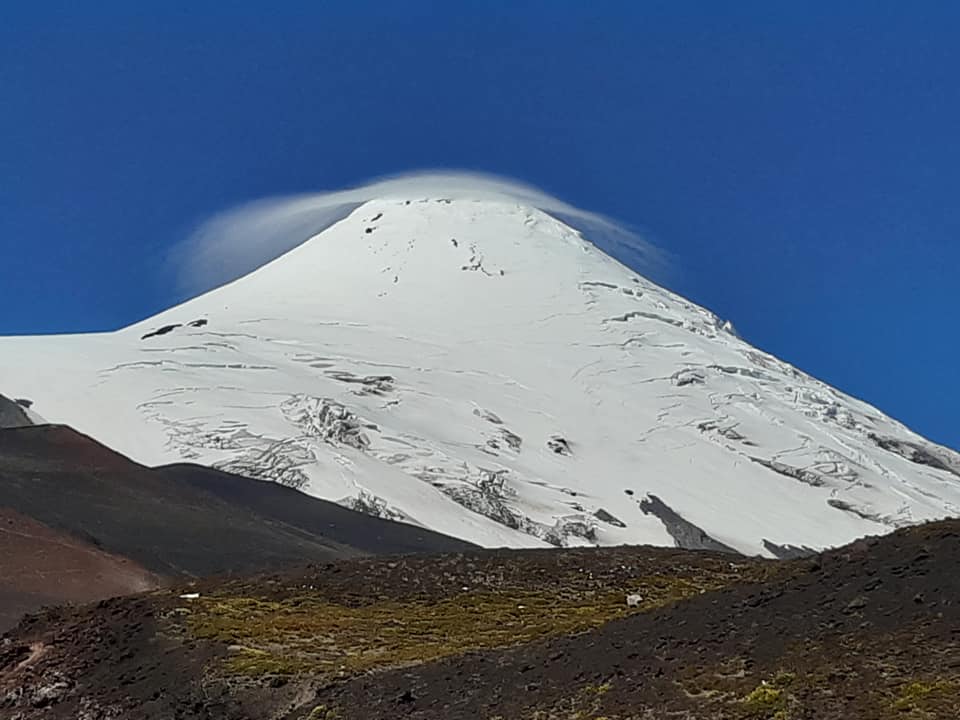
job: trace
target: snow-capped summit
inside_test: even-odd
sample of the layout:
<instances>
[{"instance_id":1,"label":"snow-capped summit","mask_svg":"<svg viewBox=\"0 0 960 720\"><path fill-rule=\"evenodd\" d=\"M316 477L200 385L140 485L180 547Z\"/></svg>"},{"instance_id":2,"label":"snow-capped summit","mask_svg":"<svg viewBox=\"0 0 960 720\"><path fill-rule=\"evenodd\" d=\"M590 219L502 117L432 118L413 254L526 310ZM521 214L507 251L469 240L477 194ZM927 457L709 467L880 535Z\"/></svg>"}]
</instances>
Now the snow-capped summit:
<instances>
[{"instance_id":1,"label":"snow-capped summit","mask_svg":"<svg viewBox=\"0 0 960 720\"><path fill-rule=\"evenodd\" d=\"M837 544L914 522L960 514L960 455L924 440L866 403L850 398L739 339L732 325L622 266L565 223L528 205L494 197L477 200L431 196L369 200L316 236L250 274L124 330L98 335L0 339L0 391L28 399L47 421L67 423L147 465L189 460L283 483L386 517L399 518L485 545L655 544L734 549L747 554L779 555Z\"/></svg>"}]
</instances>

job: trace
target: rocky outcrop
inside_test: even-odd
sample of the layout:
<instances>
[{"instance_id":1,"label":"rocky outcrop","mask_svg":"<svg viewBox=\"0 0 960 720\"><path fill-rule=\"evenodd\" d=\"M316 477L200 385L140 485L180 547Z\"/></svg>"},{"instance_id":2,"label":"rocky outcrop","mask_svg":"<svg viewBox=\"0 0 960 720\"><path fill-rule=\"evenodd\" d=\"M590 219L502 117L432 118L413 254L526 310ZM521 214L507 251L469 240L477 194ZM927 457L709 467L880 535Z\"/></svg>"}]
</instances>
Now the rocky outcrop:
<instances>
[{"instance_id":1,"label":"rocky outcrop","mask_svg":"<svg viewBox=\"0 0 960 720\"><path fill-rule=\"evenodd\" d=\"M882 437L871 432L868 437L880 448L896 454L914 463L945 471L960 477L960 455L945 448L901 440L890 437Z\"/></svg>"},{"instance_id":2,"label":"rocky outcrop","mask_svg":"<svg viewBox=\"0 0 960 720\"><path fill-rule=\"evenodd\" d=\"M26 427L34 424L31 420L26 411L25 406L18 402L11 400L0 394L0 428L7 428Z\"/></svg>"},{"instance_id":3,"label":"rocky outcrop","mask_svg":"<svg viewBox=\"0 0 960 720\"><path fill-rule=\"evenodd\" d=\"M641 510L646 514L651 514L660 519L667 531L674 540L677 547L692 550L710 550L738 554L736 550L714 539L701 529L681 516L655 495L649 494L640 503Z\"/></svg>"}]
</instances>

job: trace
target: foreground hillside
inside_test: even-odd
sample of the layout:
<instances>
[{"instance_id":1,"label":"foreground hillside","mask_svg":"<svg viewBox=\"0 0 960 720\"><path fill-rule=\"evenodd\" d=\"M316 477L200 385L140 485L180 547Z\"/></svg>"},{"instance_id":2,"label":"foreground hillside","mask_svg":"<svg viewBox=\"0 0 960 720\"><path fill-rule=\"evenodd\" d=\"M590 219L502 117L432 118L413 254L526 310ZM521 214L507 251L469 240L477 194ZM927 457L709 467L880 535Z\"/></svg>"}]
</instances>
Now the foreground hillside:
<instances>
[{"instance_id":1,"label":"foreground hillside","mask_svg":"<svg viewBox=\"0 0 960 720\"><path fill-rule=\"evenodd\" d=\"M444 720L649 720L672 718L711 720L954 719L960 715L960 521L944 521L867 540L811 558L789 561L748 560L715 553L649 548L499 551L348 560L249 579L209 580L75 609L50 610L28 619L0 642L0 715L21 720L135 718L359 720L409 718Z\"/></svg>"},{"instance_id":2,"label":"foreground hillside","mask_svg":"<svg viewBox=\"0 0 960 720\"><path fill-rule=\"evenodd\" d=\"M49 604L89 601L159 587L178 580L213 574L248 573L291 564L388 553L459 551L473 546L422 528L381 519L314 498L280 485L192 465L147 468L64 426L28 426L0 430L0 631L15 625L22 614Z\"/></svg>"}]
</instances>

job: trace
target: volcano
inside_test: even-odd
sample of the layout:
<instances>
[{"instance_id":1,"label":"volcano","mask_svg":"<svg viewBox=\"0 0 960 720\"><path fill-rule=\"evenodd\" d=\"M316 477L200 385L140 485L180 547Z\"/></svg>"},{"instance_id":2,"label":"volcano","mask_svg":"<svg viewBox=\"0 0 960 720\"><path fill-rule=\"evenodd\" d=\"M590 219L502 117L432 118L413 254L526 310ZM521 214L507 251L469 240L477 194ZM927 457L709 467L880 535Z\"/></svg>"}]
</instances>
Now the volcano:
<instances>
[{"instance_id":1,"label":"volcano","mask_svg":"<svg viewBox=\"0 0 960 720\"><path fill-rule=\"evenodd\" d=\"M606 254L584 233L543 210L509 200L397 195L365 202L313 237L253 272L132 326L104 334L0 338L0 389L49 422L68 424L145 466L187 462L285 485L356 510L420 526L487 547L649 544L784 558L960 513L960 455L926 440L865 402L850 397L739 338L732 324L644 277Z\"/></svg>"}]
</instances>

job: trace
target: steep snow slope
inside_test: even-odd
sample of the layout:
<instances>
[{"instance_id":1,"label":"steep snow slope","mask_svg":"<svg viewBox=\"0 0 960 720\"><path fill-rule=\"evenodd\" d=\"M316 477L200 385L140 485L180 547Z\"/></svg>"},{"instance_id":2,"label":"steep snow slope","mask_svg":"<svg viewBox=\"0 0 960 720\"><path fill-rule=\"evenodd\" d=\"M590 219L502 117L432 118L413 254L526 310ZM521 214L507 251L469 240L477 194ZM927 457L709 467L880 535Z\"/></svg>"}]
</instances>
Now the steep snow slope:
<instances>
[{"instance_id":1,"label":"steep snow slope","mask_svg":"<svg viewBox=\"0 0 960 720\"><path fill-rule=\"evenodd\" d=\"M784 554L805 546L820 548L917 521L960 514L960 455L927 442L864 402L844 395L742 341L717 317L637 275L544 212L507 202L428 199L374 201L256 272L127 329L102 335L0 339L2 391L33 400L35 409L49 421L66 422L146 464L188 459L302 488L309 493L488 545L653 543L732 548L745 553Z\"/></svg>"}]
</instances>

